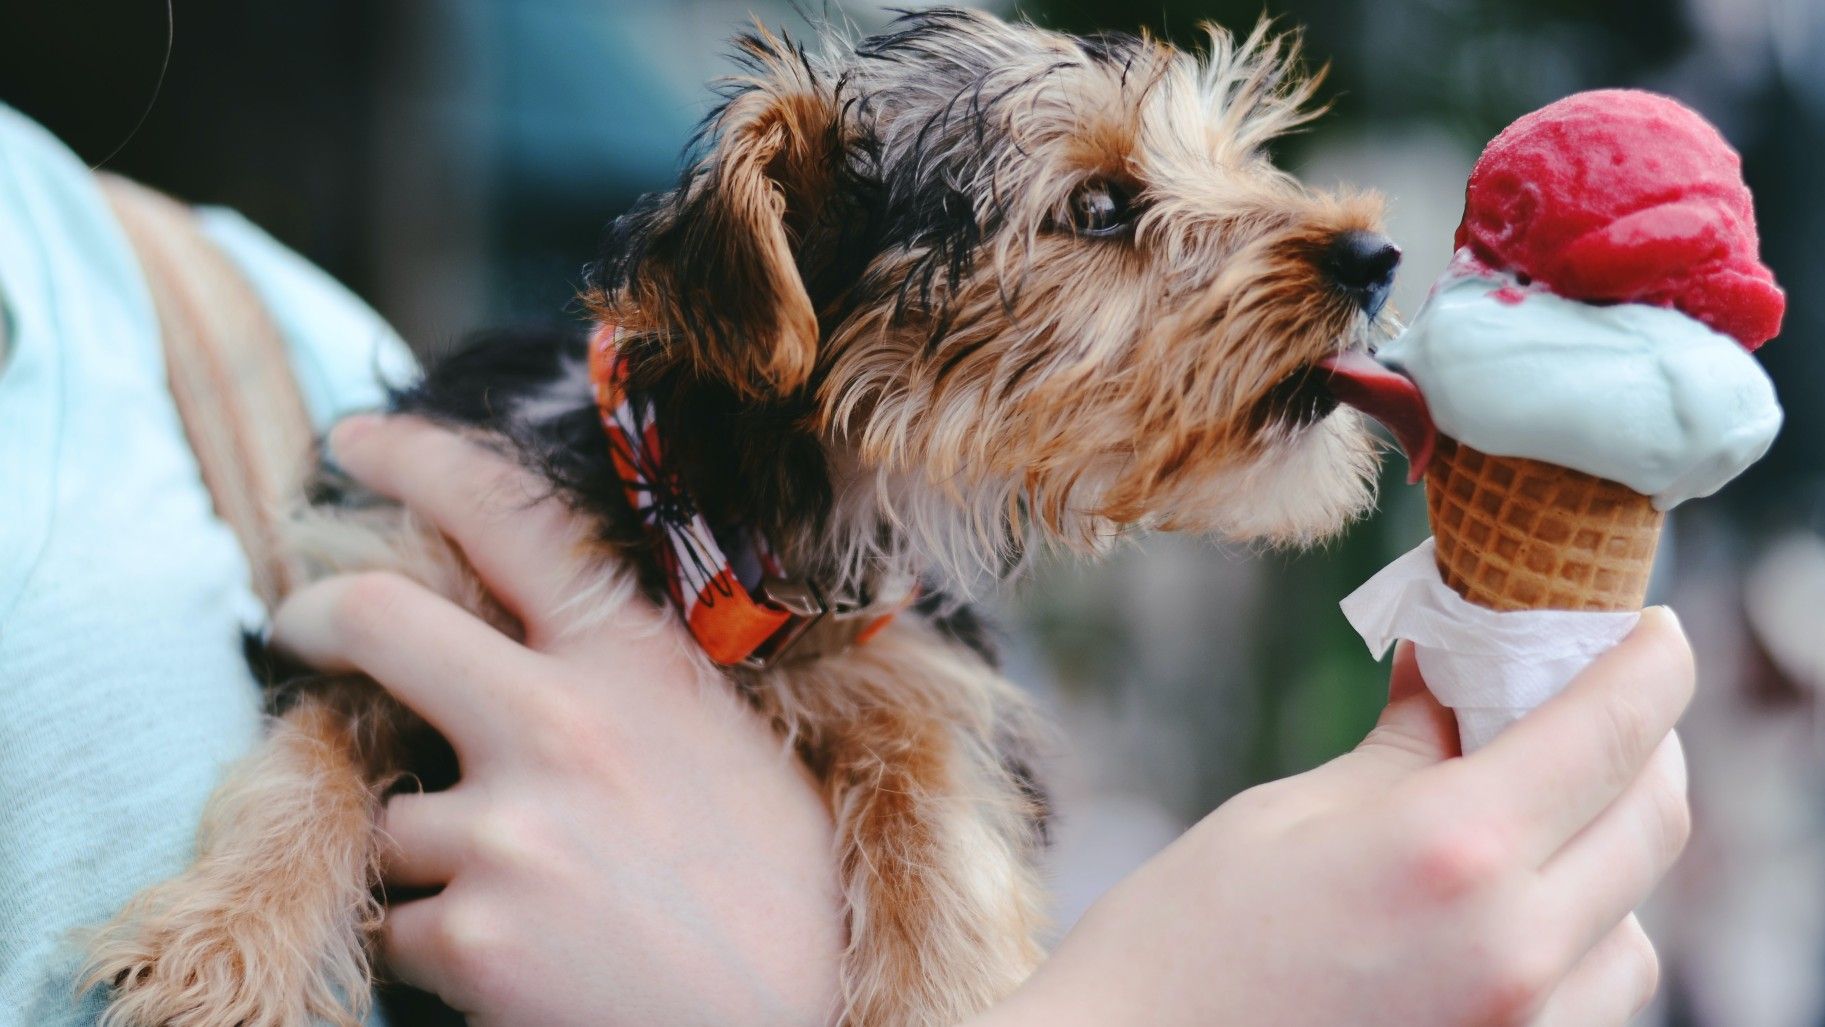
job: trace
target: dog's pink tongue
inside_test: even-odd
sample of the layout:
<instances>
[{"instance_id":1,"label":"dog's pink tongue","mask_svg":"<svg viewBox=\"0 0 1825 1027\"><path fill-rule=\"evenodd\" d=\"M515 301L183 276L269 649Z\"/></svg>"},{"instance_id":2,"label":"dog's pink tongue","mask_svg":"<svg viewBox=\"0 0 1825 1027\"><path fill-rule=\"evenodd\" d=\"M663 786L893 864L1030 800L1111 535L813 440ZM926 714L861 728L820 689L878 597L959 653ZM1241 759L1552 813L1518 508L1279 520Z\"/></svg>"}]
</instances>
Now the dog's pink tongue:
<instances>
[{"instance_id":1,"label":"dog's pink tongue","mask_svg":"<svg viewBox=\"0 0 1825 1027\"><path fill-rule=\"evenodd\" d=\"M1411 379L1381 364L1366 352L1354 351L1325 359L1317 366L1328 374L1326 385L1337 400L1356 408L1385 425L1394 435L1410 462L1409 485L1422 480L1433 456L1438 434L1423 396Z\"/></svg>"}]
</instances>

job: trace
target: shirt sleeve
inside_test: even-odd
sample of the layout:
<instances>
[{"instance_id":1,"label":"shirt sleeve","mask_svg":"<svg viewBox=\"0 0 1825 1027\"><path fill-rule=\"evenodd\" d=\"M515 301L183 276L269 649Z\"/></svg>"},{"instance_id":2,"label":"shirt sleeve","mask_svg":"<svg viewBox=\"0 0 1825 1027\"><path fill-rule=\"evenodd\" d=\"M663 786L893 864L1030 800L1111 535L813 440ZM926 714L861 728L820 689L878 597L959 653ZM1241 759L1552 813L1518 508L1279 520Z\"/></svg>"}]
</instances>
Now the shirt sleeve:
<instances>
[{"instance_id":1,"label":"shirt sleeve","mask_svg":"<svg viewBox=\"0 0 1825 1027\"><path fill-rule=\"evenodd\" d=\"M371 308L340 283L232 210L210 207L197 210L206 234L233 259L265 304L287 342L294 372L314 424L320 432L344 414L384 406L388 388L409 384L419 373L411 352L393 329Z\"/></svg>"}]
</instances>

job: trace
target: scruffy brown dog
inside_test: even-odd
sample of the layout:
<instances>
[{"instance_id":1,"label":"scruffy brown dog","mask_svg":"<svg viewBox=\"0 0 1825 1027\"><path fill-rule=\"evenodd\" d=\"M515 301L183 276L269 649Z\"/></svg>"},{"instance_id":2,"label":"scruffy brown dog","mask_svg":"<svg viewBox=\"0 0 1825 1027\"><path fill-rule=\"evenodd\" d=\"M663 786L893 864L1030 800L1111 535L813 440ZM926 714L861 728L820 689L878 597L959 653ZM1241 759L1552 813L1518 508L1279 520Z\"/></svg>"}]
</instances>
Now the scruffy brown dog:
<instances>
[{"instance_id":1,"label":"scruffy brown dog","mask_svg":"<svg viewBox=\"0 0 1825 1027\"><path fill-rule=\"evenodd\" d=\"M497 339L441 364L396 404L498 441L541 470L598 528L580 548L578 616L615 616L643 591L683 609L706 646L702 673L725 676L776 723L821 781L836 823L849 933L840 1023L949 1026L1013 989L1039 959L1043 794L1031 776L1028 707L994 669L966 600L1043 545L1092 554L1138 529L1193 529L1233 539L1302 543L1332 532L1370 505L1374 447L1358 418L1326 395L1315 362L1369 343L1399 252L1377 233L1376 200L1312 194L1269 163L1263 145L1306 120L1313 81L1298 74L1292 45L1260 28L1240 42L1216 30L1201 57L1130 36L1071 37L966 11L909 13L877 36L808 52L764 30L740 40L746 70L729 84L679 185L616 221L590 279L593 338ZM96 938L88 981L115 989L106 1023L265 1027L356 1020L368 990L378 802L421 759L428 731L367 681L316 679L280 689L273 737L229 776L206 815L193 868L139 896ZM382 568L415 576L502 623L444 542L396 509L329 478L298 530L315 572ZM758 646L726 648L754 612L768 628Z\"/></svg>"}]
</instances>

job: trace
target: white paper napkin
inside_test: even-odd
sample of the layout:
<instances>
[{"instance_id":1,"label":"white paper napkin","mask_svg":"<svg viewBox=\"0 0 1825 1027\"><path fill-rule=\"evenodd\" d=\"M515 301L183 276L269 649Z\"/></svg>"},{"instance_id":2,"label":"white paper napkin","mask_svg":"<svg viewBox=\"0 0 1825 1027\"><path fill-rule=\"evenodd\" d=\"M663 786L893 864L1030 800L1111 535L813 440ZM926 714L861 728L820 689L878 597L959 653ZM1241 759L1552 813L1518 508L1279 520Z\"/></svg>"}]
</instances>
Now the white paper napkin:
<instances>
[{"instance_id":1,"label":"white paper napkin","mask_svg":"<svg viewBox=\"0 0 1825 1027\"><path fill-rule=\"evenodd\" d=\"M1626 636L1639 620L1640 612L1494 611L1468 602L1442 581L1436 566L1431 538L1389 565L1341 601L1342 612L1379 660L1399 638L1413 641L1419 668L1433 694L1456 714L1463 751L1469 753L1485 744L1503 728L1562 690L1579 671Z\"/></svg>"}]
</instances>

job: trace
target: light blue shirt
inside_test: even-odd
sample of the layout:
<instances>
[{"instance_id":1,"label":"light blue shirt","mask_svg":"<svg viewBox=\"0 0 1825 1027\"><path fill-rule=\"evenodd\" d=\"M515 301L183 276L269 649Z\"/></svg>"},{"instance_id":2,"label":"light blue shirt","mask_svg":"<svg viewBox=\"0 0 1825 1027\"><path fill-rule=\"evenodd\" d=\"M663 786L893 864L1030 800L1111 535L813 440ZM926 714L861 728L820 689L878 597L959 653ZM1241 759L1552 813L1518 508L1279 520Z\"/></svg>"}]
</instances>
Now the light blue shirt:
<instances>
[{"instance_id":1,"label":"light blue shirt","mask_svg":"<svg viewBox=\"0 0 1825 1027\"><path fill-rule=\"evenodd\" d=\"M78 954L70 930L107 919L136 889L180 871L190 859L199 811L226 763L246 751L260 733L258 693L240 654L239 631L261 620L246 565L230 530L215 517L165 384L156 316L132 253L86 168L58 141L17 113L0 105L0 308L9 342L0 370L0 1025L92 1024L100 1005L75 1006L70 993ZM310 413L320 429L339 414L381 404L384 381L403 382L413 374L410 354L380 318L341 286L232 212L205 211L205 228L245 272L283 330Z\"/></svg>"}]
</instances>

